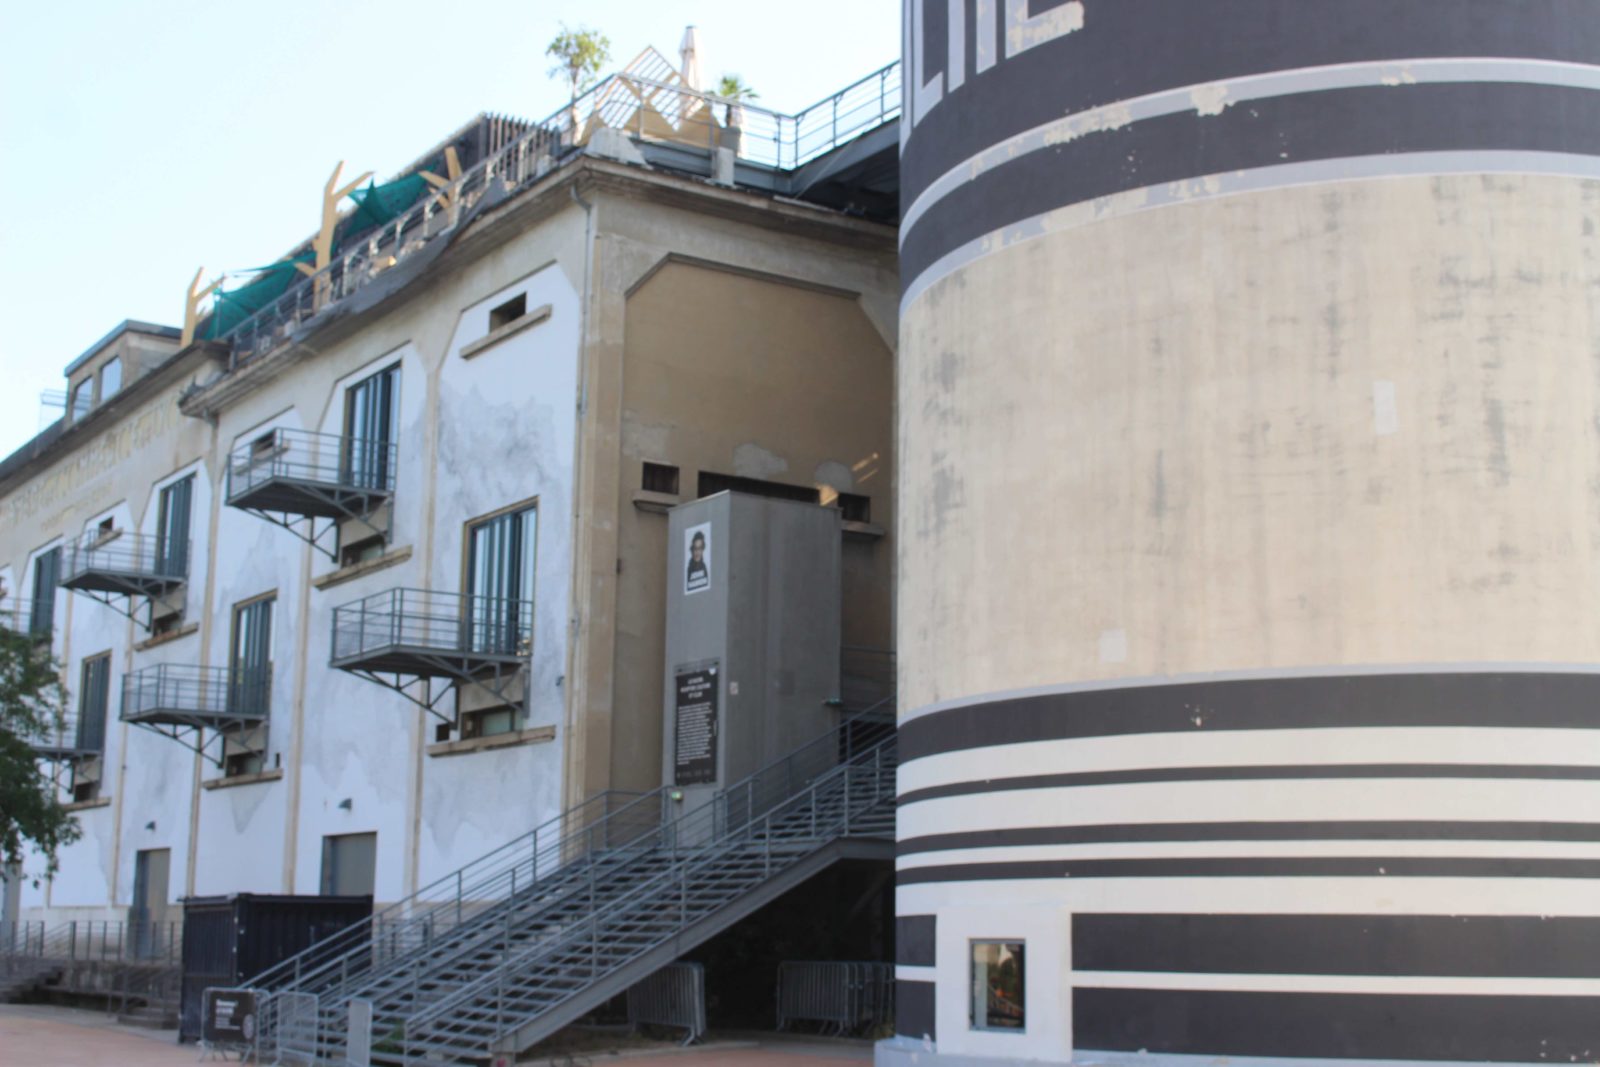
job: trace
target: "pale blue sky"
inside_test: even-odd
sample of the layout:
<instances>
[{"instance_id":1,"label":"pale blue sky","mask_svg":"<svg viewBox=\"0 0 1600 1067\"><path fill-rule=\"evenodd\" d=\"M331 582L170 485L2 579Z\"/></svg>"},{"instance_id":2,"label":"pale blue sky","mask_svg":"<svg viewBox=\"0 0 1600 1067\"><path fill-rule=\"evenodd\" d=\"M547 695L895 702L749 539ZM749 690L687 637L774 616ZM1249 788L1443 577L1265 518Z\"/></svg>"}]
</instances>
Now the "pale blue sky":
<instances>
[{"instance_id":1,"label":"pale blue sky","mask_svg":"<svg viewBox=\"0 0 1600 1067\"><path fill-rule=\"evenodd\" d=\"M276 3L90 0L71 4L7 4L0 11L0 203L0 380L0 457L38 432L40 391L61 388L63 367L123 318L180 324L184 289L195 269L240 269L267 263L313 232L322 182L341 158L348 178L370 169L383 178L411 161L481 110L541 119L565 99L542 52L560 23L585 24L609 34L616 66L651 43L674 61L685 24L698 25L704 75L736 72L761 93L760 105L795 111L897 58L900 0L813 0L800 4L753 3L748 0L477 0L471 3L282 0Z\"/></svg>"}]
</instances>

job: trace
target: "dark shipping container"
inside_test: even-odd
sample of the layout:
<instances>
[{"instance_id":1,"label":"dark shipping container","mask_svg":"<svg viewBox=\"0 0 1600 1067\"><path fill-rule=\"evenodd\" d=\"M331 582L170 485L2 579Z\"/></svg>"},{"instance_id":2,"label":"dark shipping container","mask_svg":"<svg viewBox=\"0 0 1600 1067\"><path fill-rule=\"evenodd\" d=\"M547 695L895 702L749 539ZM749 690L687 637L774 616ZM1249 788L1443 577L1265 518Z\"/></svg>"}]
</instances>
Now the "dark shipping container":
<instances>
[{"instance_id":1,"label":"dark shipping container","mask_svg":"<svg viewBox=\"0 0 1600 1067\"><path fill-rule=\"evenodd\" d=\"M238 894L231 896L189 898L184 901L183 958L179 1041L198 1041L202 1031L203 991L209 987L242 987L260 973L350 925L372 915L372 897Z\"/></svg>"}]
</instances>

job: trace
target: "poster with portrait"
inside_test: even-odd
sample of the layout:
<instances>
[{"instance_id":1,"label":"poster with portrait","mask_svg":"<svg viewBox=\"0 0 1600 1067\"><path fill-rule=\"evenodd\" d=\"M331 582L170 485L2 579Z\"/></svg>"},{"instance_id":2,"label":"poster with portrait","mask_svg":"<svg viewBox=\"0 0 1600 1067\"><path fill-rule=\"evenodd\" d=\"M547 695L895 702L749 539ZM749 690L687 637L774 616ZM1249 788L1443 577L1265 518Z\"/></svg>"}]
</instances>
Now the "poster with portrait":
<instances>
[{"instance_id":1,"label":"poster with portrait","mask_svg":"<svg viewBox=\"0 0 1600 1067\"><path fill-rule=\"evenodd\" d=\"M685 529L684 566L684 594L689 595L704 592L711 588L713 573L712 524L707 522Z\"/></svg>"}]
</instances>

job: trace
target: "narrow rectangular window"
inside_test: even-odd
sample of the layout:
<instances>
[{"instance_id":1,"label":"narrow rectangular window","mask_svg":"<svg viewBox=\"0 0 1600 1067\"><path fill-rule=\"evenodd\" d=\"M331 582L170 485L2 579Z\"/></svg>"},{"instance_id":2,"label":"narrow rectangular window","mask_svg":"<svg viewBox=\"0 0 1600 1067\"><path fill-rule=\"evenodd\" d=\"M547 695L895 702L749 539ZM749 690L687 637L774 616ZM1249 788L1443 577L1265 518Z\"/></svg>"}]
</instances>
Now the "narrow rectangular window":
<instances>
[{"instance_id":1,"label":"narrow rectangular window","mask_svg":"<svg viewBox=\"0 0 1600 1067\"><path fill-rule=\"evenodd\" d=\"M236 606L234 610L229 679L229 709L232 713L265 716L267 711L273 662L273 645L272 622L275 597L267 596Z\"/></svg>"},{"instance_id":2,"label":"narrow rectangular window","mask_svg":"<svg viewBox=\"0 0 1600 1067\"><path fill-rule=\"evenodd\" d=\"M521 318L526 314L526 294L519 295L492 309L489 314L489 330L492 332Z\"/></svg>"},{"instance_id":3,"label":"narrow rectangular window","mask_svg":"<svg viewBox=\"0 0 1600 1067\"><path fill-rule=\"evenodd\" d=\"M643 462L642 489L653 492L676 495L679 491L679 467L672 465L648 462Z\"/></svg>"},{"instance_id":4,"label":"narrow rectangular window","mask_svg":"<svg viewBox=\"0 0 1600 1067\"><path fill-rule=\"evenodd\" d=\"M100 402L104 403L121 390L123 375L120 357L114 357L103 366L100 375Z\"/></svg>"},{"instance_id":5,"label":"narrow rectangular window","mask_svg":"<svg viewBox=\"0 0 1600 1067\"><path fill-rule=\"evenodd\" d=\"M109 693L111 657L109 652L85 659L82 663L80 676L78 718L76 730L75 747L86 752L102 752L104 748L107 710L109 705Z\"/></svg>"},{"instance_id":6,"label":"narrow rectangular window","mask_svg":"<svg viewBox=\"0 0 1600 1067\"><path fill-rule=\"evenodd\" d=\"M1025 1029L1025 974L1024 941L972 941L971 946L971 1029L980 1030L1021 1031Z\"/></svg>"},{"instance_id":7,"label":"narrow rectangular window","mask_svg":"<svg viewBox=\"0 0 1600 1067\"><path fill-rule=\"evenodd\" d=\"M473 651L506 654L524 654L531 639L537 531L537 507L529 505L471 525L468 530L468 647Z\"/></svg>"},{"instance_id":8,"label":"narrow rectangular window","mask_svg":"<svg viewBox=\"0 0 1600 1067\"><path fill-rule=\"evenodd\" d=\"M60 579L61 563L61 548L55 547L35 559L33 591L29 628L33 635L43 637L52 634L56 591Z\"/></svg>"},{"instance_id":9,"label":"narrow rectangular window","mask_svg":"<svg viewBox=\"0 0 1600 1067\"><path fill-rule=\"evenodd\" d=\"M158 505L155 563L158 575L175 578L187 578L190 549L190 534L192 499L195 476L190 475L160 490Z\"/></svg>"},{"instance_id":10,"label":"narrow rectangular window","mask_svg":"<svg viewBox=\"0 0 1600 1067\"><path fill-rule=\"evenodd\" d=\"M346 393L345 414L344 473L347 484L358 488L387 489L392 479L391 461L398 432L396 413L399 365L394 364L350 386Z\"/></svg>"},{"instance_id":11,"label":"narrow rectangular window","mask_svg":"<svg viewBox=\"0 0 1600 1067\"><path fill-rule=\"evenodd\" d=\"M697 495L702 498L727 490L748 494L815 504L820 502L820 492L814 487L806 487L740 476L701 471L698 476Z\"/></svg>"}]
</instances>

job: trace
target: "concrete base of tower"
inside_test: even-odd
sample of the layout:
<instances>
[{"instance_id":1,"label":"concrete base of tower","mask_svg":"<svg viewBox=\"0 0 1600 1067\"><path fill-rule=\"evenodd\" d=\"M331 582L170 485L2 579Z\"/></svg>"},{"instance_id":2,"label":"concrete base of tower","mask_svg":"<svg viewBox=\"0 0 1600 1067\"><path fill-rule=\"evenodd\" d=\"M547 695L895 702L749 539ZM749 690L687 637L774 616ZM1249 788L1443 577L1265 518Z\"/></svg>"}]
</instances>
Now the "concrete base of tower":
<instances>
[{"instance_id":1,"label":"concrete base of tower","mask_svg":"<svg viewBox=\"0 0 1600 1067\"><path fill-rule=\"evenodd\" d=\"M1023 1053L1013 1056L996 1056L938 1052L937 1043L901 1036L879 1041L875 1047L875 1067L1010 1067L1017 1064L1070 1063L1078 1067L1237 1067L1330 1067L1337 1064L1359 1064L1363 1067L1467 1067L1470 1063L1481 1067L1481 1061L1397 1060L1255 1057L1106 1052L1079 1049L1068 1061L1034 1059ZM1500 1067L1534 1067L1530 1064L1511 1063Z\"/></svg>"}]
</instances>

